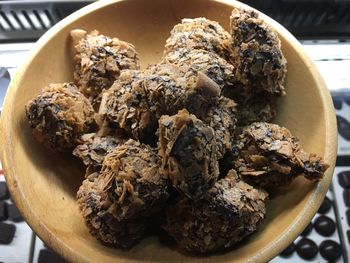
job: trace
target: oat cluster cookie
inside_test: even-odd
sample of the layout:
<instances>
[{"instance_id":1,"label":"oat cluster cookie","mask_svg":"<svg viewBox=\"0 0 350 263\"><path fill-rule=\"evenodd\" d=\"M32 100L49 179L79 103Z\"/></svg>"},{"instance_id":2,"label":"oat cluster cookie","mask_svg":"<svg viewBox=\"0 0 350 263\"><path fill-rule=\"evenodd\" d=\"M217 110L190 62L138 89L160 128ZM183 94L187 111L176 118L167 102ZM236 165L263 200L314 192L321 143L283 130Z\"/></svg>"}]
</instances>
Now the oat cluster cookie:
<instances>
[{"instance_id":1,"label":"oat cluster cookie","mask_svg":"<svg viewBox=\"0 0 350 263\"><path fill-rule=\"evenodd\" d=\"M101 135L97 133L90 133L88 134L84 134L81 138L81 143L73 150L73 154L82 160L87 167L87 176L91 172L96 171L100 171L103 162L106 155L107 155L112 151L118 146L123 144L126 140L121 134L105 135Z\"/></svg>"},{"instance_id":2,"label":"oat cluster cookie","mask_svg":"<svg viewBox=\"0 0 350 263\"><path fill-rule=\"evenodd\" d=\"M168 198L168 182L160 175L159 162L156 151L150 147L142 144L133 140L129 140L121 145L116 147L108 154L104 158L100 172L91 174L84 181L77 194L78 203L86 222L89 227L91 233L104 242L126 248L129 247L143 235L146 222L150 216L163 209Z\"/></svg>"},{"instance_id":3,"label":"oat cluster cookie","mask_svg":"<svg viewBox=\"0 0 350 263\"><path fill-rule=\"evenodd\" d=\"M175 50L179 50L182 48L183 52L186 53L190 50L200 49L216 53L217 54L224 59L229 59L231 55L232 38L229 33L222 28L217 22L208 20L208 19L202 17L198 18L190 19L188 18L182 19L181 23L174 26L170 33L170 37L166 41L164 53L165 55Z\"/></svg>"},{"instance_id":4,"label":"oat cluster cookie","mask_svg":"<svg viewBox=\"0 0 350 263\"><path fill-rule=\"evenodd\" d=\"M70 150L80 143L80 136L91 131L95 122L94 117L95 113L88 99L87 99L81 94L73 83L64 83L62 84L51 84L43 89L37 97L27 103L25 107L26 114L30 125L33 130L34 137L40 142L53 151L63 151Z\"/></svg>"},{"instance_id":5,"label":"oat cluster cookie","mask_svg":"<svg viewBox=\"0 0 350 263\"><path fill-rule=\"evenodd\" d=\"M77 42L75 46L76 54L74 58L75 64L74 79L79 89L91 102L94 106L99 104L102 92L110 88L115 80L118 78L122 71L127 69L136 70L140 68L138 56L134 46L128 42L122 41L117 38L111 38L101 34L96 30L95 30L88 34L82 30L74 30L71 32L73 39Z\"/></svg>"},{"instance_id":6,"label":"oat cluster cookie","mask_svg":"<svg viewBox=\"0 0 350 263\"><path fill-rule=\"evenodd\" d=\"M301 147L298 139L291 135L289 130L274 124L262 122L255 122L244 128L241 134L236 137L233 155L234 167L239 174L244 180L252 185L268 189L272 189L290 184L297 176L302 175L309 179L313 180L321 179L329 165L324 162L323 159L314 154L310 154L304 151Z\"/></svg>"},{"instance_id":7,"label":"oat cluster cookie","mask_svg":"<svg viewBox=\"0 0 350 263\"><path fill-rule=\"evenodd\" d=\"M190 65L196 70L204 73L208 77L218 84L221 90L227 90L231 89L235 81L234 74L235 69L233 65L223 58L216 53L211 51L200 49L196 49L190 50L186 48L179 48L170 51L164 55L163 60L173 64L181 66L184 65Z\"/></svg>"},{"instance_id":8,"label":"oat cluster cookie","mask_svg":"<svg viewBox=\"0 0 350 263\"><path fill-rule=\"evenodd\" d=\"M192 253L210 253L226 251L258 230L266 215L266 202L273 191L287 186L297 177L301 175L310 180L321 180L328 166L322 158L303 150L298 140L285 128L270 122L276 114L276 100L285 94L286 63L277 34L252 10L234 9L230 18L230 33L226 31L216 22L203 18L184 19L174 27L166 41L163 56L160 62L140 70L137 52L132 44L100 34L96 30L88 34L83 30L75 30L71 33L76 51L74 77L75 83L51 84L26 105L26 113L35 137L53 151L70 151L86 165L85 178L77 194L77 200L81 214L91 234L107 245L127 249L137 243L156 224L177 242L180 248Z\"/></svg>"},{"instance_id":9,"label":"oat cluster cookie","mask_svg":"<svg viewBox=\"0 0 350 263\"><path fill-rule=\"evenodd\" d=\"M104 93L101 105L99 111L107 125L122 128L132 136L135 140L141 140L151 133L155 133L158 126L158 119L165 114L174 114L179 110L185 108L198 116L202 116L206 115L207 109L214 104L218 97L220 90L217 84L200 72L196 71L186 65L179 67L169 63L159 63L161 64L151 65L143 72L137 71L128 71L124 72L108 91Z\"/></svg>"},{"instance_id":10,"label":"oat cluster cookie","mask_svg":"<svg viewBox=\"0 0 350 263\"><path fill-rule=\"evenodd\" d=\"M160 118L159 123L159 154L162 158L162 168L166 177L170 180L172 184L177 190L193 199L201 198L206 191L217 181L219 174L219 169L218 158L219 154L214 130L193 115L189 114L186 109L178 112L178 114L171 116L165 115Z\"/></svg>"},{"instance_id":11,"label":"oat cluster cookie","mask_svg":"<svg viewBox=\"0 0 350 263\"><path fill-rule=\"evenodd\" d=\"M225 89L224 94L233 99L238 103L240 112L240 122L244 125L248 124L254 121L270 121L276 114L276 99L281 96L285 95L285 90L284 86L287 68L287 64L281 49L281 43L277 35L259 16L255 11L251 11L238 9L234 9L230 18L230 31L233 41L233 58L232 62L235 67L235 84L232 89Z\"/></svg>"},{"instance_id":12,"label":"oat cluster cookie","mask_svg":"<svg viewBox=\"0 0 350 263\"><path fill-rule=\"evenodd\" d=\"M83 182L77 194L77 200L81 213L90 232L93 235L99 240L108 245L114 245L123 248L128 248L143 237L146 231L147 226L147 222L145 218L143 218L132 220L125 220L121 221L117 219L114 213L115 196L112 190L105 189L105 184L104 179L99 177L99 173L91 173Z\"/></svg>"},{"instance_id":13,"label":"oat cluster cookie","mask_svg":"<svg viewBox=\"0 0 350 263\"><path fill-rule=\"evenodd\" d=\"M203 198L197 201L184 197L174 205L170 205L166 208L164 221L162 226L185 250L200 253L209 253L224 249L229 248L249 235L257 230L257 228L262 222L265 217L266 210L265 205L268 194L263 190L255 189L250 185L238 179L233 169L226 177L217 181L211 189L207 191Z\"/></svg>"},{"instance_id":14,"label":"oat cluster cookie","mask_svg":"<svg viewBox=\"0 0 350 263\"><path fill-rule=\"evenodd\" d=\"M207 114L203 120L206 124L214 130L214 135L217 147L218 147L218 153L219 159L223 158L225 154L231 150L237 121L236 103L231 99L221 96L218 100L216 105L212 107L208 110Z\"/></svg>"}]
</instances>

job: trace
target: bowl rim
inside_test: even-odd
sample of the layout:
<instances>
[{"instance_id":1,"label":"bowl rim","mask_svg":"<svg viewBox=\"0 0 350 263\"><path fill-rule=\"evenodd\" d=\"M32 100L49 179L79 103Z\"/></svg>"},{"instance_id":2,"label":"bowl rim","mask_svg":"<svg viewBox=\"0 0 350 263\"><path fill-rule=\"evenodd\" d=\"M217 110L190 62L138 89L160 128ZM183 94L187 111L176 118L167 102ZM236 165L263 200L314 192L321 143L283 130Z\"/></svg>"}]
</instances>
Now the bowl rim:
<instances>
[{"instance_id":1,"label":"bowl rim","mask_svg":"<svg viewBox=\"0 0 350 263\"><path fill-rule=\"evenodd\" d=\"M337 127L335 114L329 90L327 88L325 82L314 64L304 51L301 45L295 37L281 25L276 21L257 10L247 5L237 1L225 0L207 0L224 4L233 7L239 7L254 10L271 26L281 35L285 37L298 52L302 60L310 70L311 75L317 84L320 94L322 103L327 109L325 112L325 125L327 126L325 140L325 154L324 158L330 165L323 179L316 183L308 202L291 225L276 239L253 256L252 255L246 262L265 262L270 260L277 255L294 240L304 229L313 218L322 202L323 198L326 194L332 179L335 164L337 147ZM32 209L27 199L25 199L12 165L14 163L11 145L11 135L5 127L4 120L11 114L10 107L15 100L15 95L18 88L17 84L22 77L25 71L42 47L58 32L74 21L103 7L128 0L101 0L88 5L66 17L55 25L44 34L36 43L25 63L18 69L10 85L4 101L3 111L1 115L0 126L0 152L5 178L9 188L12 197L27 222L36 234L57 252L69 261L76 262L90 262L90 259L75 251L59 238L52 238L53 234L47 226L38 220L38 216Z\"/></svg>"}]
</instances>

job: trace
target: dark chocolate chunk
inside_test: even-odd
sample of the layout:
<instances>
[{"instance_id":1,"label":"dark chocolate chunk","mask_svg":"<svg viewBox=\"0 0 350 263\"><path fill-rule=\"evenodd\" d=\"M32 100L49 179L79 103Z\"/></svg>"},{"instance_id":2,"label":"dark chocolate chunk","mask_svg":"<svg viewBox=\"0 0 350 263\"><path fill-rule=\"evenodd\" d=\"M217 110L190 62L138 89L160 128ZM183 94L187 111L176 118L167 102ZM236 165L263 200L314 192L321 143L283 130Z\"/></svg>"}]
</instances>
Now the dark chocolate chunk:
<instances>
[{"instance_id":1,"label":"dark chocolate chunk","mask_svg":"<svg viewBox=\"0 0 350 263\"><path fill-rule=\"evenodd\" d=\"M63 263L67 262L59 255L52 250L50 249L41 249L39 253L38 263Z\"/></svg>"},{"instance_id":2,"label":"dark chocolate chunk","mask_svg":"<svg viewBox=\"0 0 350 263\"><path fill-rule=\"evenodd\" d=\"M0 244L10 244L12 241L13 240L16 229L16 226L13 224L9 224L1 222L0 223Z\"/></svg>"},{"instance_id":3,"label":"dark chocolate chunk","mask_svg":"<svg viewBox=\"0 0 350 263\"><path fill-rule=\"evenodd\" d=\"M332 205L332 203L330 199L326 196L323 201L318 211L318 213L322 214L326 214L330 209Z\"/></svg>"},{"instance_id":4,"label":"dark chocolate chunk","mask_svg":"<svg viewBox=\"0 0 350 263\"><path fill-rule=\"evenodd\" d=\"M289 246L280 253L280 256L284 257L288 257L288 256L292 255L292 254L295 250L295 245L293 241Z\"/></svg>"},{"instance_id":5,"label":"dark chocolate chunk","mask_svg":"<svg viewBox=\"0 0 350 263\"><path fill-rule=\"evenodd\" d=\"M0 182L0 200L4 200L9 198L9 192L7 186L5 182Z\"/></svg>"},{"instance_id":6,"label":"dark chocolate chunk","mask_svg":"<svg viewBox=\"0 0 350 263\"><path fill-rule=\"evenodd\" d=\"M330 236L335 232L336 228L335 222L330 218L322 215L323 216L319 216L314 222L314 225L316 232L323 236Z\"/></svg>"},{"instance_id":7,"label":"dark chocolate chunk","mask_svg":"<svg viewBox=\"0 0 350 263\"><path fill-rule=\"evenodd\" d=\"M343 198L346 206L350 207L350 189L345 189L343 192Z\"/></svg>"},{"instance_id":8,"label":"dark chocolate chunk","mask_svg":"<svg viewBox=\"0 0 350 263\"><path fill-rule=\"evenodd\" d=\"M339 258L341 256L342 252L341 246L336 242L332 240L324 240L320 245L320 252L321 256L329 262L333 262Z\"/></svg>"},{"instance_id":9,"label":"dark chocolate chunk","mask_svg":"<svg viewBox=\"0 0 350 263\"><path fill-rule=\"evenodd\" d=\"M344 188L350 188L350 171L343 171L339 173L338 174L338 181L340 185Z\"/></svg>"},{"instance_id":10,"label":"dark chocolate chunk","mask_svg":"<svg viewBox=\"0 0 350 263\"><path fill-rule=\"evenodd\" d=\"M345 139L345 140L350 141L350 124L344 117L337 115L336 117L337 121L337 125L339 134Z\"/></svg>"},{"instance_id":11,"label":"dark chocolate chunk","mask_svg":"<svg viewBox=\"0 0 350 263\"><path fill-rule=\"evenodd\" d=\"M342 97L340 96L332 96L333 104L334 104L334 108L337 110L341 110L342 108Z\"/></svg>"},{"instance_id":12,"label":"dark chocolate chunk","mask_svg":"<svg viewBox=\"0 0 350 263\"><path fill-rule=\"evenodd\" d=\"M20 222L24 221L24 220L22 216L17 208L14 204L9 204L7 208L8 212L8 219L14 222Z\"/></svg>"},{"instance_id":13,"label":"dark chocolate chunk","mask_svg":"<svg viewBox=\"0 0 350 263\"><path fill-rule=\"evenodd\" d=\"M308 260L312 259L316 256L318 252L318 248L315 242L307 238L302 238L296 245L296 251L301 258Z\"/></svg>"},{"instance_id":14,"label":"dark chocolate chunk","mask_svg":"<svg viewBox=\"0 0 350 263\"><path fill-rule=\"evenodd\" d=\"M311 232L313 228L313 225L310 221L310 223L304 230L301 234L301 236L306 236Z\"/></svg>"},{"instance_id":15,"label":"dark chocolate chunk","mask_svg":"<svg viewBox=\"0 0 350 263\"><path fill-rule=\"evenodd\" d=\"M3 201L0 201L0 221L5 221L7 218L7 203Z\"/></svg>"}]
</instances>

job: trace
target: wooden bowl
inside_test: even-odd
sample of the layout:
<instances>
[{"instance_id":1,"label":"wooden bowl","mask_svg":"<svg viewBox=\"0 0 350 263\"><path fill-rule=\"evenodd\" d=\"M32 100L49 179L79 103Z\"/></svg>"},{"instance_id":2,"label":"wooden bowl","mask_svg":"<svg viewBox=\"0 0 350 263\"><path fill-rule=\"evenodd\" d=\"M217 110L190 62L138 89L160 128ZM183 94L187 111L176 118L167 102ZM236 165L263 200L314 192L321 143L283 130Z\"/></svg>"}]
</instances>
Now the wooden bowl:
<instances>
[{"instance_id":1,"label":"wooden bowl","mask_svg":"<svg viewBox=\"0 0 350 263\"><path fill-rule=\"evenodd\" d=\"M287 94L280 102L276 123L288 127L301 141L306 150L321 155L331 165L322 181L315 184L300 178L295 181L285 195L276 198L269 202L266 220L257 232L231 252L204 257L185 255L160 243L156 237L146 238L129 251L106 247L90 235L80 215L75 199L76 192L82 181L84 172L81 165L70 156L51 154L33 138L25 116L24 106L27 101L37 95L42 87L50 83L71 81L73 72L72 45L69 35L70 30L77 28L89 30L98 29L101 33L128 41L135 45L140 54L142 65L158 61L162 54L164 44L172 27L183 18L201 16L217 21L228 30L229 18L233 6L242 6L237 2L226 0L111 0L99 1L84 8L66 18L51 29L40 39L27 63L18 71L7 94L3 112L1 116L1 158L12 197L29 224L44 242L70 261L79 262L181 262L189 260L196 262L231 262L235 261L264 262L274 257L295 239L311 220L319 207L330 185L336 156L337 134L335 115L329 93L321 76L296 39L280 25L268 17L262 16L278 33L281 39L284 53L288 61Z\"/></svg>"}]
</instances>

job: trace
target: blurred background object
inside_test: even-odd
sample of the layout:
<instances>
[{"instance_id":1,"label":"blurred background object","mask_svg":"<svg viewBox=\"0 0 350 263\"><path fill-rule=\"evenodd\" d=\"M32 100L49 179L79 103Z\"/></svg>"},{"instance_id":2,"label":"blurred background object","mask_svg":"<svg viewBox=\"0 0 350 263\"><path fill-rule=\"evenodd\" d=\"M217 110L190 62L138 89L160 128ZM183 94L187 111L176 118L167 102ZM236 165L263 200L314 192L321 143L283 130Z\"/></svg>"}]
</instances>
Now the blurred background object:
<instances>
[{"instance_id":1,"label":"blurred background object","mask_svg":"<svg viewBox=\"0 0 350 263\"><path fill-rule=\"evenodd\" d=\"M271 262L275 263L292 262L349 262L350 257L350 0L244 0L243 2L259 10L276 20L289 30L302 44L306 52L315 63L324 77L331 92L337 116L339 134L337 166L335 170L332 186L320 209L310 224L290 246ZM94 1L69 1L65 0L57 1L47 1L14 0L0 2L0 107L10 79L15 73L18 67L23 63L34 44L46 31L59 21L73 12ZM31 230L20 215L10 198L2 173L0 168L0 262L12 263L17 262L39 263L66 262L43 243Z\"/></svg>"},{"instance_id":2,"label":"blurred background object","mask_svg":"<svg viewBox=\"0 0 350 263\"><path fill-rule=\"evenodd\" d=\"M348 41L350 40L350 0L266 0L262 1L254 0L246 0L241 2L243 2L254 7L277 21L285 27L299 39L334 39Z\"/></svg>"},{"instance_id":3,"label":"blurred background object","mask_svg":"<svg viewBox=\"0 0 350 263\"><path fill-rule=\"evenodd\" d=\"M65 17L77 10L93 1L47 1L14 0L0 1L0 42L36 41L44 33L55 24Z\"/></svg>"},{"instance_id":4,"label":"blurred background object","mask_svg":"<svg viewBox=\"0 0 350 263\"><path fill-rule=\"evenodd\" d=\"M350 31L350 0L246 0L241 2L243 2L261 11L279 22L291 32L299 39L336 39L342 41L349 41ZM65 0L53 1L8 0L10 1L1 1L0 6L0 42L35 41L47 30L59 21L68 15L86 5L95 1L91 0L80 1L80 0L71 1Z\"/></svg>"}]
</instances>

